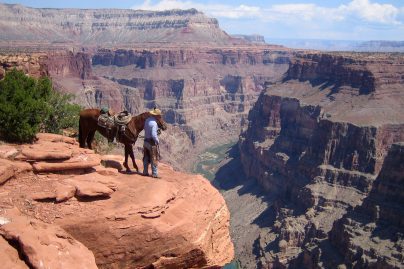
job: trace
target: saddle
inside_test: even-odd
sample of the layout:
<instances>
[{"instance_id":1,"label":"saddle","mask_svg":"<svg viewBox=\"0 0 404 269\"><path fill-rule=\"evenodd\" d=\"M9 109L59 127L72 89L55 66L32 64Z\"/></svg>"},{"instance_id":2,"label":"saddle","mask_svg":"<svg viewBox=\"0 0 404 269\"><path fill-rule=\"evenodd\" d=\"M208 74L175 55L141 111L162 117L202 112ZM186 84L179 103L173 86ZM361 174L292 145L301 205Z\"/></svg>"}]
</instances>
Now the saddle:
<instances>
[{"instance_id":1,"label":"saddle","mask_svg":"<svg viewBox=\"0 0 404 269\"><path fill-rule=\"evenodd\" d=\"M107 112L101 110L101 114L98 118L98 125L106 129L108 134L108 141L112 143L115 137L116 137L118 141L118 134L124 134L128 123L129 123L132 118L132 115L127 111L122 111L115 115L111 115Z\"/></svg>"}]
</instances>

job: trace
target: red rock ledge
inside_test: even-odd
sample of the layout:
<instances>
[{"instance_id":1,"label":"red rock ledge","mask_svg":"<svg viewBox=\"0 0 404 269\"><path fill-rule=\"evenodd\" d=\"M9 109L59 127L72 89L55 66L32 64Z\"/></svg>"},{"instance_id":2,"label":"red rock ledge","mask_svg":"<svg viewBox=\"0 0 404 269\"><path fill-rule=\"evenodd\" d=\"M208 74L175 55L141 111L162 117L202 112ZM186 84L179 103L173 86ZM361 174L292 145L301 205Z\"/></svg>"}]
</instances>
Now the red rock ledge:
<instances>
[{"instance_id":1,"label":"red rock ledge","mask_svg":"<svg viewBox=\"0 0 404 269\"><path fill-rule=\"evenodd\" d=\"M208 181L199 175L192 175L177 172L167 165L161 163L159 172L163 179L155 179L134 174L123 174L112 168L106 168L100 165L101 156L87 150L80 150L74 141L53 135L41 135L37 143L29 146L17 146L1 145L0 168L6 171L15 163L17 168L6 174L8 178L0 187L0 242L7 251L2 254L10 262L21 265L37 268L35 261L47 268L92 268L92 257L99 268L206 268L224 265L233 259L234 251L229 232L229 212L222 196ZM27 228L15 229L13 222L23 223L18 227L30 227L38 236L22 236L27 232ZM82 160L89 160L89 167L75 166L69 163L76 163L77 155ZM59 251L71 248L63 259L65 263L57 262ZM61 173L53 169L55 163L67 168ZM44 167L51 167L50 171L35 169L39 162ZM75 257L78 250L87 254L79 258ZM63 152L58 153L57 148L64 148ZM52 235L47 235L44 231L50 231ZM34 169L26 168L29 163Z\"/></svg>"}]
</instances>

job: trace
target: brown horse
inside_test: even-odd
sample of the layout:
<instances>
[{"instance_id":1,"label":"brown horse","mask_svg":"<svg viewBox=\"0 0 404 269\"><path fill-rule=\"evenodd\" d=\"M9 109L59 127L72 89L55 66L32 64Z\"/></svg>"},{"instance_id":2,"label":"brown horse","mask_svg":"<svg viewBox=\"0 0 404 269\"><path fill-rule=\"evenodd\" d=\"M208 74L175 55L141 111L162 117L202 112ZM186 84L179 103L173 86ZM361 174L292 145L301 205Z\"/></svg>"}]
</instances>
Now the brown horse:
<instances>
[{"instance_id":1,"label":"brown horse","mask_svg":"<svg viewBox=\"0 0 404 269\"><path fill-rule=\"evenodd\" d=\"M110 141L112 141L117 131L116 127L111 133L105 128L98 125L98 118L101 113L100 109L86 109L80 112L79 127L79 139L80 147L85 148L87 142L88 149L92 148L91 144L94 138L95 132L98 131L100 133ZM138 166L136 164L132 145L135 144L140 132L144 129L145 122L148 117L152 116L148 111L139 115L132 117L125 130L124 134L118 134L118 141L125 145L125 160L123 164L127 172L131 171L128 165L128 156L132 158L133 165L137 172L139 172ZM154 116L156 119L159 128L163 130L167 130L167 125L161 116Z\"/></svg>"}]
</instances>

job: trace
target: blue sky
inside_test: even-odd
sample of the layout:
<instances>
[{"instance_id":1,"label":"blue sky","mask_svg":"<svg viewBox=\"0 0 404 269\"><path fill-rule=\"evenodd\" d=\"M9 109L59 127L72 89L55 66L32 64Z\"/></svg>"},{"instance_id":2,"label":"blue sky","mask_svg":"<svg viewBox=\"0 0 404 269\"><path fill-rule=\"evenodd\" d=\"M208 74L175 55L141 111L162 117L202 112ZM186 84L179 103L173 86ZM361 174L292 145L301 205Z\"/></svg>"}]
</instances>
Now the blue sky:
<instances>
[{"instance_id":1,"label":"blue sky","mask_svg":"<svg viewBox=\"0 0 404 269\"><path fill-rule=\"evenodd\" d=\"M344 0L340 1L330 0L212 0L122 0L116 1L92 0L88 1L82 0L57 1L45 0L30 0L0 1L4 3L17 3L33 7L70 8L127 8L160 10L176 8L189 8L193 7L204 12L209 16L217 18L221 27L230 34L260 34L265 36L268 41L272 38L285 38L298 39L302 38L313 39L352 40L404 40L404 0Z\"/></svg>"}]
</instances>

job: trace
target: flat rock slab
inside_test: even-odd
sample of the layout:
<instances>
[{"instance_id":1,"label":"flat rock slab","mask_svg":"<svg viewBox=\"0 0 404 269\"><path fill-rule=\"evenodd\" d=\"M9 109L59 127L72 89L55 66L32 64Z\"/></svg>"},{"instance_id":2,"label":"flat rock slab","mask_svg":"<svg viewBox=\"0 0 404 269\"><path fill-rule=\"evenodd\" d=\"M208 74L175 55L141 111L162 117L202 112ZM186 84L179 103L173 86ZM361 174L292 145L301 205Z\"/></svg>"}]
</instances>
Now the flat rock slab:
<instances>
[{"instance_id":1,"label":"flat rock slab","mask_svg":"<svg viewBox=\"0 0 404 269\"><path fill-rule=\"evenodd\" d=\"M76 197L110 197L113 192L118 188L113 178L106 176L101 175L97 173L92 173L90 174L86 174L74 177L69 179L64 182L75 187L76 189Z\"/></svg>"},{"instance_id":2,"label":"flat rock slab","mask_svg":"<svg viewBox=\"0 0 404 269\"><path fill-rule=\"evenodd\" d=\"M37 140L37 143L42 143L43 141L54 142L61 142L71 144L73 145L77 144L77 141L73 138L56 134L44 133L38 133L36 136Z\"/></svg>"},{"instance_id":3,"label":"flat rock slab","mask_svg":"<svg viewBox=\"0 0 404 269\"><path fill-rule=\"evenodd\" d=\"M35 172L56 172L60 171L73 170L86 169L94 167L100 164L100 160L99 155L95 154L83 154L85 153L74 156L67 160L59 162L37 162L33 163L33 168Z\"/></svg>"},{"instance_id":4,"label":"flat rock slab","mask_svg":"<svg viewBox=\"0 0 404 269\"><path fill-rule=\"evenodd\" d=\"M6 159L1 159L0 157L0 166L4 165L5 166L10 165L12 166L15 173L29 172L33 170L32 166L31 164L24 161L18 161L16 160L14 161Z\"/></svg>"},{"instance_id":5,"label":"flat rock slab","mask_svg":"<svg viewBox=\"0 0 404 269\"><path fill-rule=\"evenodd\" d=\"M35 161L44 160L61 160L68 159L72 157L72 151L67 149L50 149L52 150L47 149L45 150L41 149L40 150L38 146L33 147L32 145L32 148L27 148L22 150L22 154L28 159L26 160L37 160Z\"/></svg>"},{"instance_id":6,"label":"flat rock slab","mask_svg":"<svg viewBox=\"0 0 404 269\"><path fill-rule=\"evenodd\" d=\"M0 234L8 241L13 241L17 243L21 251L25 256L33 268L52 268L56 269L60 268L97 268L94 256L92 252L61 228L55 225L48 224L22 216L18 210L12 209L3 214L12 221L4 225L0 226Z\"/></svg>"}]
</instances>

